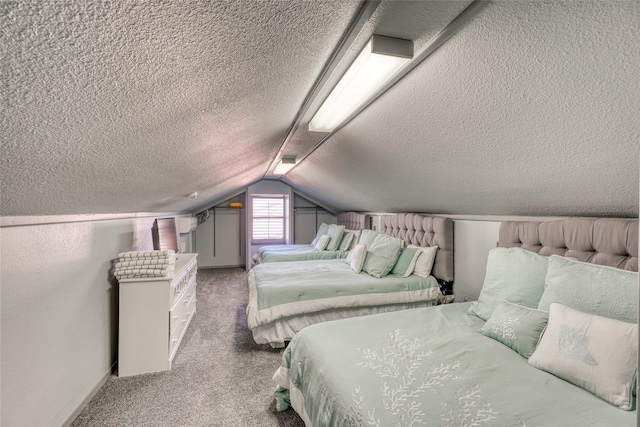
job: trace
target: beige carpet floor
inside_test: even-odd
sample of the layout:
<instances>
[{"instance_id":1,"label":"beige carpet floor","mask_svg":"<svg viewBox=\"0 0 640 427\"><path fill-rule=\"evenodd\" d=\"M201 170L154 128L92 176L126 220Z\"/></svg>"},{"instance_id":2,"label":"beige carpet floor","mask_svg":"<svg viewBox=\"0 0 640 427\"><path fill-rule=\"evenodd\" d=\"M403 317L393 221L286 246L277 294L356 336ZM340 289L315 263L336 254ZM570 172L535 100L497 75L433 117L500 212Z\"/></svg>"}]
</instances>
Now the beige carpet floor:
<instances>
[{"instance_id":1,"label":"beige carpet floor","mask_svg":"<svg viewBox=\"0 0 640 427\"><path fill-rule=\"evenodd\" d=\"M270 378L280 364L282 350L273 350L269 345L256 345L246 324L245 308L248 301L246 272L241 268L200 269L197 278L197 310L178 350L171 371L121 378L113 374L71 425L75 427L88 426L290 426L305 426L293 410L276 413L273 392L275 385Z\"/></svg>"}]
</instances>

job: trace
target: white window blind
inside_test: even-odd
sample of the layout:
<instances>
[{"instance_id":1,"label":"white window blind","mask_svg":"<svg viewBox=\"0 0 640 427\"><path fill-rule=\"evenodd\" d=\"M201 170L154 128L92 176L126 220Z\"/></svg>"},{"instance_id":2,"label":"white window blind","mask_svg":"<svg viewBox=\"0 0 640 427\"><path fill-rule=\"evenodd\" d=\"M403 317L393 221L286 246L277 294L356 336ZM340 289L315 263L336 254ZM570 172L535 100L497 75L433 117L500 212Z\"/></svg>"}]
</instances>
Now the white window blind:
<instances>
[{"instance_id":1,"label":"white window blind","mask_svg":"<svg viewBox=\"0 0 640 427\"><path fill-rule=\"evenodd\" d=\"M275 243L279 242L284 243L285 239L285 196L270 197L258 196L254 196L252 206L253 211L252 216L253 221L252 236L252 241L267 241Z\"/></svg>"}]
</instances>

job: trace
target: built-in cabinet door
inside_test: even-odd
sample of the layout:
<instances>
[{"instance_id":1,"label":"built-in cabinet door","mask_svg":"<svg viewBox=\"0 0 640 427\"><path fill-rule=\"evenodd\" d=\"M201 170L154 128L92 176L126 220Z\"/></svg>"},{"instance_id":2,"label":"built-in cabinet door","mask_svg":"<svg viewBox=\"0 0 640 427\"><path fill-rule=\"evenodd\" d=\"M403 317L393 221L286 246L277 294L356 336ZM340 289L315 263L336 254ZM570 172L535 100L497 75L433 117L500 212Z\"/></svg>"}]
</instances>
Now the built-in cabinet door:
<instances>
[{"instance_id":1,"label":"built-in cabinet door","mask_svg":"<svg viewBox=\"0 0 640 427\"><path fill-rule=\"evenodd\" d=\"M336 216L322 209L304 207L302 208L295 208L294 213L294 244L310 244L316 235L318 227L323 223L331 224L335 224L337 220Z\"/></svg>"},{"instance_id":2,"label":"built-in cabinet door","mask_svg":"<svg viewBox=\"0 0 640 427\"><path fill-rule=\"evenodd\" d=\"M198 267L210 267L241 266L245 266L244 251L244 240L242 223L244 215L242 210L230 208L215 208L210 211L209 219L198 226L196 230L196 251L198 254Z\"/></svg>"}]
</instances>

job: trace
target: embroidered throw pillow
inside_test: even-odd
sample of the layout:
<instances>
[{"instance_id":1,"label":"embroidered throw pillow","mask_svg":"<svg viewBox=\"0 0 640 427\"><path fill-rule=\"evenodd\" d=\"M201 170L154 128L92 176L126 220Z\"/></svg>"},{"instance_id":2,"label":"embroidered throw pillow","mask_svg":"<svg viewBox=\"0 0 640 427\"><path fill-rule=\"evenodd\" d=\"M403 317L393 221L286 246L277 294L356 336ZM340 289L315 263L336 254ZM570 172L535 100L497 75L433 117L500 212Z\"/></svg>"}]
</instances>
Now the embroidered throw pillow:
<instances>
[{"instance_id":1,"label":"embroidered throw pillow","mask_svg":"<svg viewBox=\"0 0 640 427\"><path fill-rule=\"evenodd\" d=\"M495 309L490 317L481 329L481 333L502 343L520 354L525 358L529 358L534 351L540 339L542 333L547 324L548 318L548 313L540 310L534 309L511 303L507 301L502 301Z\"/></svg>"},{"instance_id":2,"label":"embroidered throw pillow","mask_svg":"<svg viewBox=\"0 0 640 427\"><path fill-rule=\"evenodd\" d=\"M638 337L638 325L600 316L583 313L561 304L551 303L550 308L548 325L535 351L529 359L530 365L550 373L587 390L622 409L631 410L633 406L632 388L634 388L637 369Z\"/></svg>"}]
</instances>

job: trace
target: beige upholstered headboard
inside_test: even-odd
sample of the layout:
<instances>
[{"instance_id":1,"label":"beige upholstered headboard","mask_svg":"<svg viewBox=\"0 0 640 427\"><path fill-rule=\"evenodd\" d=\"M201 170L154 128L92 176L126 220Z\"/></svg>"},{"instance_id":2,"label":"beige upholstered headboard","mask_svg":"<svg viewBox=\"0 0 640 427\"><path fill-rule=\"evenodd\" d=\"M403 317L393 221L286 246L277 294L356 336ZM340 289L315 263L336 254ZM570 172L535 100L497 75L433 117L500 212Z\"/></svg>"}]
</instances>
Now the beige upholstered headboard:
<instances>
[{"instance_id":1,"label":"beige upholstered headboard","mask_svg":"<svg viewBox=\"0 0 640 427\"><path fill-rule=\"evenodd\" d=\"M380 231L393 237L403 239L407 245L430 246L439 246L432 271L433 276L442 281L451 283L454 278L454 254L453 221L449 218L431 216L409 213L402 213L394 215L384 215L380 217Z\"/></svg>"},{"instance_id":2,"label":"beige upholstered headboard","mask_svg":"<svg viewBox=\"0 0 640 427\"><path fill-rule=\"evenodd\" d=\"M509 221L501 223L499 231L499 245L503 247L519 247L548 256L554 254L575 258L581 261L614 267L627 270L638 271L638 219L614 218L570 218L566 219L537 222L533 221Z\"/></svg>"},{"instance_id":3,"label":"beige upholstered headboard","mask_svg":"<svg viewBox=\"0 0 640 427\"><path fill-rule=\"evenodd\" d=\"M361 213L355 212L345 212L338 214L337 220L339 225L344 225L346 229L355 230L360 230L365 229L366 223L365 224L366 215Z\"/></svg>"}]
</instances>

